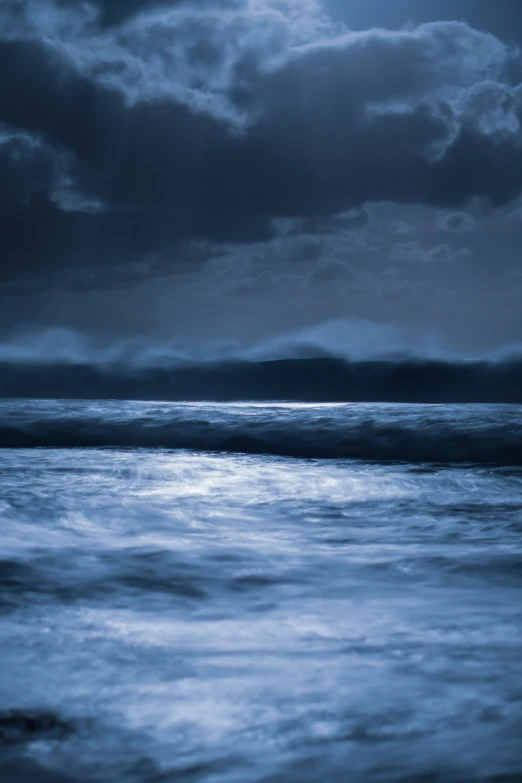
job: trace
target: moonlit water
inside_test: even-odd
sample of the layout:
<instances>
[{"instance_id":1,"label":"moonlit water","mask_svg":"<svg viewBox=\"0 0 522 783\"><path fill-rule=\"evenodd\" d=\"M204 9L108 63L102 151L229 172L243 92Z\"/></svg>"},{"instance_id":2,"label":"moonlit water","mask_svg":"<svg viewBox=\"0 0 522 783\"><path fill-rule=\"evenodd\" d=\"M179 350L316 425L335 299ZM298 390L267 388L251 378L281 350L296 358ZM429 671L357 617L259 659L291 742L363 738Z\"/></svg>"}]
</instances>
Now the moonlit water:
<instances>
[{"instance_id":1,"label":"moonlit water","mask_svg":"<svg viewBox=\"0 0 522 783\"><path fill-rule=\"evenodd\" d=\"M0 503L0 780L15 781L278 783L485 781L522 781L522 509L522 409L512 406L280 405L187 405L148 403L6 402L0 404Z\"/></svg>"}]
</instances>

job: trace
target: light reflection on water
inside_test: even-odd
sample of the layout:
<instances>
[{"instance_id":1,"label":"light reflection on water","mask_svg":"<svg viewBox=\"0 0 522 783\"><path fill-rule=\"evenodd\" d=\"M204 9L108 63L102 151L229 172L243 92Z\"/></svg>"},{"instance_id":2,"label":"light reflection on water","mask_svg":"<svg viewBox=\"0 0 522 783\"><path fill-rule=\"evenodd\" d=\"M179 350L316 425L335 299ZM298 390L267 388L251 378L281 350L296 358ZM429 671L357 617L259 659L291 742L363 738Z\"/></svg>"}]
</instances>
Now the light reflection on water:
<instances>
[{"instance_id":1,"label":"light reflection on water","mask_svg":"<svg viewBox=\"0 0 522 783\"><path fill-rule=\"evenodd\" d=\"M0 771L8 783L14 779L67 780L271 782L522 780L521 507L522 472L517 468L362 463L187 452L76 450L6 450L0 453L1 576L0 655ZM47 717L47 725L7 735L8 713Z\"/></svg>"}]
</instances>

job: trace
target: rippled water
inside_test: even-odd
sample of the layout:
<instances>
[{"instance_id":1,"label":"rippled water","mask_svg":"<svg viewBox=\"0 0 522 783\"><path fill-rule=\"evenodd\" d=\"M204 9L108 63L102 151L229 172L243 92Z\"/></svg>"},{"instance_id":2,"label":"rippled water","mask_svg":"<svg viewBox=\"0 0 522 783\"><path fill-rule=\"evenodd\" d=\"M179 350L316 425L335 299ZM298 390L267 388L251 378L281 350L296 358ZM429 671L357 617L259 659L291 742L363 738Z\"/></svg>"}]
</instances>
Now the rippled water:
<instances>
[{"instance_id":1,"label":"rippled water","mask_svg":"<svg viewBox=\"0 0 522 783\"><path fill-rule=\"evenodd\" d=\"M4 440L40 433L34 445L56 444L56 433L68 433L70 448L5 448L0 451L0 779L6 783L44 781L267 783L522 782L522 472L516 455L522 411L515 407L337 406L168 406L109 403L4 403L0 406L0 425ZM270 455L269 442L318 443L322 420L324 440L344 444L346 458L314 459L311 445L306 459ZM169 419L178 438L180 420L197 424L200 440L185 448L162 448ZM376 447L376 461L349 459L355 433ZM148 449L114 438L131 430L148 433ZM214 451L203 450L202 432L221 433ZM429 437L437 441L437 462L425 462ZM84 448L89 427L97 428L98 447ZM406 437L412 461L383 461L383 456L403 456ZM271 427L258 452L251 446ZM414 457L412 442L425 447ZM161 435L154 449L151 431Z\"/></svg>"}]
</instances>

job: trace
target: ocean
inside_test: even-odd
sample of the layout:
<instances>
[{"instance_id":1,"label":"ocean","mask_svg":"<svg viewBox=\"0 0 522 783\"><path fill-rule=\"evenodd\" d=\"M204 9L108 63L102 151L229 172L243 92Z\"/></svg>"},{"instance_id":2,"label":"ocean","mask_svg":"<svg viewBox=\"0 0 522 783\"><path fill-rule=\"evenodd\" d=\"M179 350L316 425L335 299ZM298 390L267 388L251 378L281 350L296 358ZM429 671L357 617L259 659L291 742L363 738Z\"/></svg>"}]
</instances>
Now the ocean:
<instances>
[{"instance_id":1,"label":"ocean","mask_svg":"<svg viewBox=\"0 0 522 783\"><path fill-rule=\"evenodd\" d=\"M180 403L4 399L0 403L0 778L6 783L520 783L522 779L522 406L513 404L283 403Z\"/></svg>"}]
</instances>

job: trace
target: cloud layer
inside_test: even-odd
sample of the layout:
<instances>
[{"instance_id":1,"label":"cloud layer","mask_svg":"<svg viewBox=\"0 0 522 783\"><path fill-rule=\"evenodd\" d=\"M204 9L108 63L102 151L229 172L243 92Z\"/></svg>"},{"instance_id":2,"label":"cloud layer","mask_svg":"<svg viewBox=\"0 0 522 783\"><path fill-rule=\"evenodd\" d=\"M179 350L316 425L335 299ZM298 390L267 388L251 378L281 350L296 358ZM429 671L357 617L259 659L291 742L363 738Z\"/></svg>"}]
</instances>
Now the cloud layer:
<instances>
[{"instance_id":1,"label":"cloud layer","mask_svg":"<svg viewBox=\"0 0 522 783\"><path fill-rule=\"evenodd\" d=\"M431 205L443 210L446 233L469 230L460 208L476 196L499 206L522 192L522 87L515 76L519 53L491 35L458 22L436 22L396 31L377 29L355 32L328 18L319 3L288 0L199 0L77 3L46 0L17 0L0 10L0 69L10 77L0 81L0 234L4 280L43 268L53 270L82 265L128 263L162 252L187 239L240 243L270 240L284 220L304 229L343 213L355 219L364 203L385 201Z\"/></svg>"}]
</instances>

